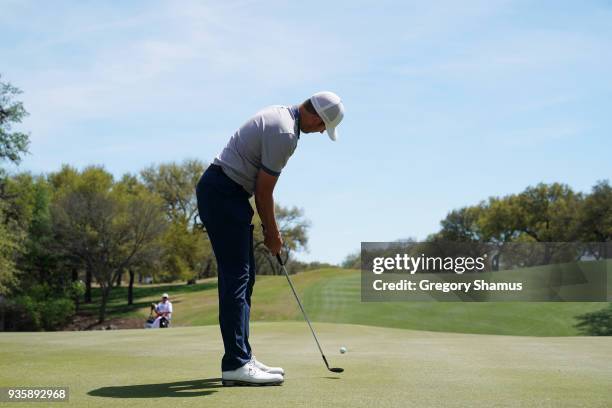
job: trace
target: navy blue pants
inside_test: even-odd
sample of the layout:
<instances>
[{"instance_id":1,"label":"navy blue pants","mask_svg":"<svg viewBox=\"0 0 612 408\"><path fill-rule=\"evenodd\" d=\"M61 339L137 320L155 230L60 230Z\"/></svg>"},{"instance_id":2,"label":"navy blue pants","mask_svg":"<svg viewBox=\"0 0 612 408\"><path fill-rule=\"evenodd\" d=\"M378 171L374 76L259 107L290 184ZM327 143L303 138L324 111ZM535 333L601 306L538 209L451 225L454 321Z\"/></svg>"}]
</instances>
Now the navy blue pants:
<instances>
[{"instance_id":1,"label":"navy blue pants","mask_svg":"<svg viewBox=\"0 0 612 408\"><path fill-rule=\"evenodd\" d=\"M251 348L249 342L249 321L252 291L255 280L255 266L253 250L253 227L251 223L254 212L249 202L250 195L238 184L225 175L219 166L211 165L203 174L196 187L199 216L205 227L211 242L218 266L219 322L225 350L221 366L223 371L233 370L246 364L251 358Z\"/></svg>"}]
</instances>

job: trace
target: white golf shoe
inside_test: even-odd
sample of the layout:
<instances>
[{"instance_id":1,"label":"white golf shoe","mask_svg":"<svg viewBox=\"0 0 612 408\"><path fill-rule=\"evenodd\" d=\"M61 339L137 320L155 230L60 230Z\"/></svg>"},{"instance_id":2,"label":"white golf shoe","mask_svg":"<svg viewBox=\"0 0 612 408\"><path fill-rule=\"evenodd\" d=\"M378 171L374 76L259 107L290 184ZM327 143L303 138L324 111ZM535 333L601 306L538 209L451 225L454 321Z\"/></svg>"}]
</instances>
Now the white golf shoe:
<instances>
[{"instance_id":1,"label":"white golf shoe","mask_svg":"<svg viewBox=\"0 0 612 408\"><path fill-rule=\"evenodd\" d=\"M279 374L283 376L284 376L284 372L283 368L279 367L269 367L264 364L256 359L255 356L252 356L252 361L256 367L265 372L272 374Z\"/></svg>"},{"instance_id":2,"label":"white golf shoe","mask_svg":"<svg viewBox=\"0 0 612 408\"><path fill-rule=\"evenodd\" d=\"M235 370L222 372L222 384L225 386L254 386L277 385L282 384L284 380L282 375L265 372L260 369L254 364L253 359L241 367Z\"/></svg>"}]
</instances>

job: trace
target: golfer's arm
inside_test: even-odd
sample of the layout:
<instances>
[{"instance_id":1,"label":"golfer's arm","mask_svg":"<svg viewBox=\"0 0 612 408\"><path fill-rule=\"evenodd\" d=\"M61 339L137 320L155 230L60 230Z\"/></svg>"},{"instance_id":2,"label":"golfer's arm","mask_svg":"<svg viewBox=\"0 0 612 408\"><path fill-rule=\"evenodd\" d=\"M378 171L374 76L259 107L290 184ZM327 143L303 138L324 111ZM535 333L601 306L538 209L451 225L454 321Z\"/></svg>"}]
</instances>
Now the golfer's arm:
<instances>
[{"instance_id":1,"label":"golfer's arm","mask_svg":"<svg viewBox=\"0 0 612 408\"><path fill-rule=\"evenodd\" d=\"M278 229L275 218L273 193L278 177L271 175L263 170L259 170L256 181L255 196L255 201L258 214L267 233L278 233Z\"/></svg>"}]
</instances>

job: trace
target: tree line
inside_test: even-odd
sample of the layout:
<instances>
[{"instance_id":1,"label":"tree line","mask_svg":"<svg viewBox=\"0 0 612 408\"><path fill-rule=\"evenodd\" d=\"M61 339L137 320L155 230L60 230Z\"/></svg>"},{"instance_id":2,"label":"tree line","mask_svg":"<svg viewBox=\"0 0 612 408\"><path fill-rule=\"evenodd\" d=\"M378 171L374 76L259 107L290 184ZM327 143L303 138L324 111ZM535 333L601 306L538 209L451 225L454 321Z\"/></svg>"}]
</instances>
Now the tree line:
<instances>
[{"instance_id":1,"label":"tree line","mask_svg":"<svg viewBox=\"0 0 612 408\"><path fill-rule=\"evenodd\" d=\"M610 242L612 242L612 187L607 179L596 183L589 193L576 192L566 184L556 183L543 183L528 187L521 192L500 197L491 197L476 204L450 211L440 223L440 230L426 237L425 242L470 242L492 244L501 247L510 243L569 243L580 242L589 243L586 248L595 259L610 259ZM356 252L347 256L343 263L343 267L361 269L360 252ZM545 254L543 262L548 263L554 256L555 248L564 249L562 245L543 245L549 253Z\"/></svg>"},{"instance_id":2,"label":"tree line","mask_svg":"<svg viewBox=\"0 0 612 408\"><path fill-rule=\"evenodd\" d=\"M197 279L217 276L216 264L210 243L198 218L195 186L208 164L194 158L178 163L174 162L152 165L135 174L128 173L117 179L102 166L91 165L81 170L66 164L59 171L36 175L29 172L9 173L0 166L0 330L17 330L56 329L68 321L78 310L80 303L92 303L92 287L98 287L101 293L97 318L101 322L106 318L108 299L113 288L123 284L128 286L126 304L133 304L133 284L144 281L165 282L183 281L194 284ZM0 162L20 163L24 155L28 153L29 135L12 130L27 114L21 102L14 100L21 91L0 79ZM309 224L300 208L276 207L279 226L284 238L284 255L289 261L293 253L307 248ZM265 248L259 220L256 216L254 243L259 274L277 274L279 269ZM302 265L294 261L293 270Z\"/></svg>"}]
</instances>

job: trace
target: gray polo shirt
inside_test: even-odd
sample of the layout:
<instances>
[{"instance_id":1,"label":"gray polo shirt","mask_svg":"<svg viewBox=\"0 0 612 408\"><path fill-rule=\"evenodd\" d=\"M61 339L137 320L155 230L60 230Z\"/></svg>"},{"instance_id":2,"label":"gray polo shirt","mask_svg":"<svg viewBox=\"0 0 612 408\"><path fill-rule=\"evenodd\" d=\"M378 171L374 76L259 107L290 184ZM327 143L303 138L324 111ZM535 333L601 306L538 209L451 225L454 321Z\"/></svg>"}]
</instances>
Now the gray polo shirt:
<instances>
[{"instance_id":1,"label":"gray polo shirt","mask_svg":"<svg viewBox=\"0 0 612 408\"><path fill-rule=\"evenodd\" d=\"M249 194L254 194L257 174L260 169L274 176L278 176L297 147L299 136L299 110L297 105L291 106L284 106L276 105L265 108L258 112L239 128L222 151L218 154L213 163L222 167L225 174L234 181L242 185Z\"/></svg>"}]
</instances>

